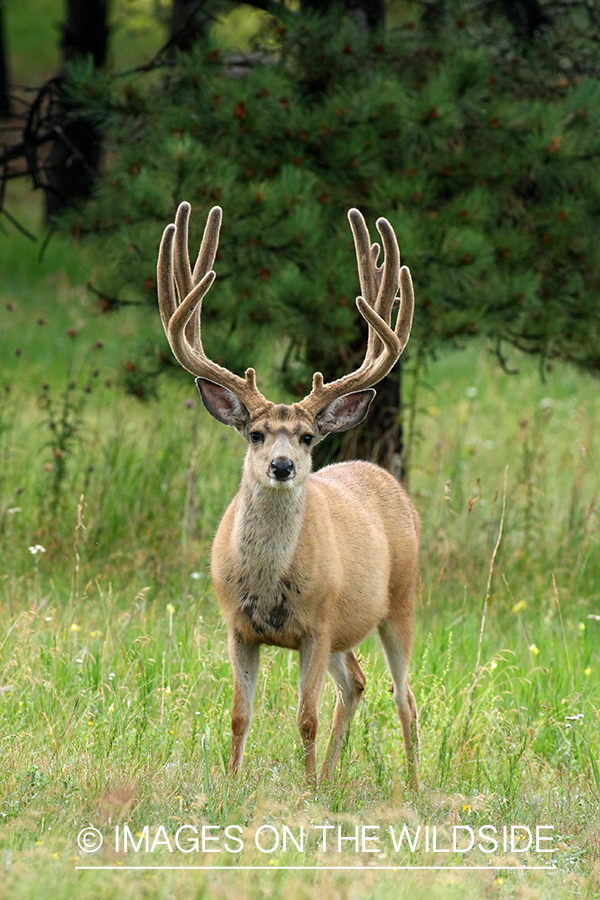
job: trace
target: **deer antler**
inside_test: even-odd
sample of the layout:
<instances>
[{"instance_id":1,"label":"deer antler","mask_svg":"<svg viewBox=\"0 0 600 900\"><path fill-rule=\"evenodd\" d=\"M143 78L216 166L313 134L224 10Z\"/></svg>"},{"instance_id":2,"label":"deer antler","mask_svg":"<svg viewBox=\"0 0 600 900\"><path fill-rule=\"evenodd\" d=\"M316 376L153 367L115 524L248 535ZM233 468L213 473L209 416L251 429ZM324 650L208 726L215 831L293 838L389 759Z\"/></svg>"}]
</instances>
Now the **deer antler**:
<instances>
[{"instance_id":1,"label":"deer antler","mask_svg":"<svg viewBox=\"0 0 600 900\"><path fill-rule=\"evenodd\" d=\"M414 306L414 292L409 269L405 266L400 267L400 254L395 234L389 222L384 218L378 218L376 225L381 236L384 252L383 265L377 266L380 248L377 242L371 246L368 231L362 214L356 209L350 209L348 215L354 238L362 296L357 296L356 303L359 311L370 327L365 357L360 367L355 371L325 385L321 372L314 373L311 393L298 404L310 415L315 415L333 400L345 394L365 389L374 385L387 375L403 351L410 333ZM401 291L400 306L395 327L391 328L391 313L400 285Z\"/></svg>"},{"instance_id":2,"label":"deer antler","mask_svg":"<svg viewBox=\"0 0 600 900\"><path fill-rule=\"evenodd\" d=\"M188 240L188 230L191 207L189 203L184 202L179 205L174 224L167 225L162 238L158 256L157 279L158 300L163 325L173 353L182 366L193 374L219 384L235 393L249 410L267 403L266 398L257 390L254 368L247 369L243 379L208 358L204 352L201 336L201 312L203 299L215 279L215 274L212 270L217 251L222 215L221 207L213 207L209 213L197 259L192 272L189 259Z\"/></svg>"}]
</instances>

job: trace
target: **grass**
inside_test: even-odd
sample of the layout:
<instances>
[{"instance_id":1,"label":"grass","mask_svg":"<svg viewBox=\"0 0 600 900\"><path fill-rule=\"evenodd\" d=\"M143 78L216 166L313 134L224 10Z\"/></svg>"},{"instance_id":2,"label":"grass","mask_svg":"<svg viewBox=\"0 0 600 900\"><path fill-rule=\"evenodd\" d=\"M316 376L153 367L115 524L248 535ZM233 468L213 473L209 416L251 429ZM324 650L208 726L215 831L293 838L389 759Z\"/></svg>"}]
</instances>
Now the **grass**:
<instances>
[{"instance_id":1,"label":"grass","mask_svg":"<svg viewBox=\"0 0 600 900\"><path fill-rule=\"evenodd\" d=\"M118 389L134 341L149 335L162 342L158 313L152 323L131 310L114 317L97 315L84 285L100 261L87 258L85 248L56 236L40 264L36 247L11 232L1 240L2 294L0 453L0 851L4 869L0 897L143 897L308 896L319 890L327 897L594 897L600 888L600 723L598 711L600 603L598 382L558 365L542 384L533 361L515 356L519 376L505 376L481 346L444 354L430 368L419 395L410 489L423 522L421 577L416 600L416 635L411 679L420 711L422 742L421 791L415 796L406 788L401 740L381 651L373 638L360 648L368 684L333 784L312 792L306 787L295 721L297 663L293 654L265 647L244 773L235 784L226 779L232 689L223 626L209 578L209 542L238 480L244 443L201 410L191 380L163 381L158 400L142 404ZM394 852L387 828L436 826L444 848L452 825L552 825L557 872L280 872L280 865L459 865L461 856L425 850ZM246 844L242 853L200 853L184 854L159 845L153 854L117 855L110 846L116 825L153 836L161 824L170 838L183 825L241 826ZM380 825L382 855L320 850L314 825L340 826L351 836L356 825ZM273 872L80 872L75 865L129 863L149 865L269 865ZM262 824L309 833L304 851L260 853L253 841ZM506 513L492 580L472 715L465 735L487 580L500 525L504 476L507 465ZM106 836L101 853L86 855L77 848L77 833L91 823ZM329 684L324 693L318 753L323 754L334 699ZM544 861L540 854L492 853L497 865ZM475 849L466 861L487 866L490 855Z\"/></svg>"}]
</instances>

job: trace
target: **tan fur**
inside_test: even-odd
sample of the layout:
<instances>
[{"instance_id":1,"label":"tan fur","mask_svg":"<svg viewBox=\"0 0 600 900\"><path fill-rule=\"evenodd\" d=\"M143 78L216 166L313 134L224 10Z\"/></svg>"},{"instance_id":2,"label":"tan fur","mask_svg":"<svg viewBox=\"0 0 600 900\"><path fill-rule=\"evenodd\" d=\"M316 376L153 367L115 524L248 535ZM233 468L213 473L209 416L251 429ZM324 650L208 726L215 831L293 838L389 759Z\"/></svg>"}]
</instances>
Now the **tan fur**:
<instances>
[{"instance_id":1,"label":"tan fur","mask_svg":"<svg viewBox=\"0 0 600 900\"><path fill-rule=\"evenodd\" d=\"M268 439L257 447L250 445L246 456L241 486L221 521L212 549L212 575L214 586L227 621L228 632L253 645L268 644L299 650L312 644L316 664L305 705L309 721L302 726L302 709L298 720L305 743L309 776L315 772L314 745L318 699L331 655L348 652L382 624L398 636L407 667L412 644L413 593L417 575L419 536L419 518L406 492L388 472L374 464L358 461L335 464L310 475L310 452L302 447L293 429L304 422L289 406L285 426L276 411L252 421L251 428L269 429ZM281 454L295 461L297 473L292 485L274 485L269 479L267 462ZM331 738L336 762L344 732L358 700L344 717L341 706L334 716L340 735ZM247 702L243 699L234 707L233 717L238 719L238 728L249 727L251 714L243 715ZM413 782L416 782L416 759L411 759L412 738L405 742ZM234 740L231 763L233 772L240 768L243 742L238 756ZM352 653L354 673L364 688L364 678ZM331 774L327 756L321 775ZM407 704L415 704L406 683L407 697ZM416 706L410 718L416 722Z\"/></svg>"}]
</instances>

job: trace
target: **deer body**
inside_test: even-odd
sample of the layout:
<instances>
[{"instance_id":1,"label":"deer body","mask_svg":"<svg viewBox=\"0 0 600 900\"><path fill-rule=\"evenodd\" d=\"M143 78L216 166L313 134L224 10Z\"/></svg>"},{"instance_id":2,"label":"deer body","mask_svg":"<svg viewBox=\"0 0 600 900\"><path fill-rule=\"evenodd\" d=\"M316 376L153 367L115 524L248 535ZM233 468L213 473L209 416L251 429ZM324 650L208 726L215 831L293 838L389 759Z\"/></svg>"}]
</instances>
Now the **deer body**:
<instances>
[{"instance_id":1,"label":"deer body","mask_svg":"<svg viewBox=\"0 0 600 900\"><path fill-rule=\"evenodd\" d=\"M356 209L349 213L356 246L362 293L356 305L370 326L365 362L354 372L326 385L320 373L314 374L312 392L298 404L274 405L257 390L254 369L248 369L244 380L206 358L202 344L200 324L201 302L215 277L211 267L215 259L221 216L219 207L211 211L196 264L192 272L187 251L188 204L180 204L175 224L166 228L159 252L158 288L161 317L174 354L184 367L198 376L196 382L205 407L219 421L236 429L248 443L240 488L221 521L213 543L211 568L214 587L227 622L228 648L233 675L232 741L229 769L232 774L239 772L252 717L261 643L279 646L299 652L299 696L297 717L309 780L315 780L319 700L327 671L333 679L337 697L332 728L320 777L330 777L337 763L343 739L365 688L365 677L352 650L377 627L392 679L395 704L400 718L411 784L417 786L418 741L417 708L408 680L413 631L413 597L418 565L419 520L408 495L390 474L378 466L364 461L343 462L311 473L311 447L330 433L347 430L363 420L375 393L372 387L390 370L409 338L413 306L412 282L407 268L401 267L395 235L386 219L377 220L385 252L383 266L376 266L380 246L371 244L364 220ZM395 329L389 321L400 283L402 294Z\"/></svg>"},{"instance_id":2,"label":"deer body","mask_svg":"<svg viewBox=\"0 0 600 900\"><path fill-rule=\"evenodd\" d=\"M329 466L310 476L306 485L289 491L243 482L227 511L214 539L211 570L214 585L229 626L242 634L246 641L276 645L294 650L311 634L323 633L333 653L352 649L369 635L377 625L391 615L405 618L408 639L412 632L412 605L406 601L411 598L417 571L419 525L417 514L405 491L389 473L374 464L356 461Z\"/></svg>"}]
</instances>

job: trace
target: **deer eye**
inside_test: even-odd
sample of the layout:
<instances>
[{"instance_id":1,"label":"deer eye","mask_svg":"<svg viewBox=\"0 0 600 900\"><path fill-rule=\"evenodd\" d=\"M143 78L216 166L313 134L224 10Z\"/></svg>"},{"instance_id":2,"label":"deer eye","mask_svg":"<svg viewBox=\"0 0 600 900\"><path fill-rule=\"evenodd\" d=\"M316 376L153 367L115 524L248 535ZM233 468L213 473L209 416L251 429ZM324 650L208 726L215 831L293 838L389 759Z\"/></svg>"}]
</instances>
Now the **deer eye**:
<instances>
[{"instance_id":1,"label":"deer eye","mask_svg":"<svg viewBox=\"0 0 600 900\"><path fill-rule=\"evenodd\" d=\"M301 436L300 441L303 445L309 446L313 443L314 435L310 434L306 434Z\"/></svg>"},{"instance_id":2,"label":"deer eye","mask_svg":"<svg viewBox=\"0 0 600 900\"><path fill-rule=\"evenodd\" d=\"M251 442L256 444L261 442L264 440L264 436L260 432L256 431L252 431L251 433L250 431L250 438Z\"/></svg>"}]
</instances>

